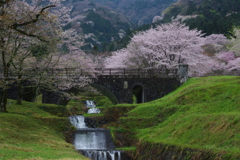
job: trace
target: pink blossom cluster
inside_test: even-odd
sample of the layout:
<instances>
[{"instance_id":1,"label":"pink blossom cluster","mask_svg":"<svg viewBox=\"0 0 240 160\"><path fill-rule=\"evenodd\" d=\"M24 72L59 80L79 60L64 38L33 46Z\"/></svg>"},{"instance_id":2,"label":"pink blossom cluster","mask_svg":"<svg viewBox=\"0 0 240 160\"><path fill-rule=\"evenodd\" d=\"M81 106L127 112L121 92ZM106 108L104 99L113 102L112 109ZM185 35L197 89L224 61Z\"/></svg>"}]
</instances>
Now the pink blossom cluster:
<instances>
[{"instance_id":1,"label":"pink blossom cluster","mask_svg":"<svg viewBox=\"0 0 240 160\"><path fill-rule=\"evenodd\" d=\"M185 25L176 21L167 24L163 24L156 27L157 28L152 28L146 31L140 32L134 35L131 40L127 47L121 50L112 53L112 56L106 58L105 63L106 68L118 67L151 68L157 68L163 65L167 66L167 68L173 68L178 66L179 64L184 63L189 65L189 76L202 76L217 70L222 67L219 61L204 54L203 46L207 44L222 44L226 42L226 38L222 35L213 35L205 37L201 32L195 29L191 30Z\"/></svg>"}]
</instances>

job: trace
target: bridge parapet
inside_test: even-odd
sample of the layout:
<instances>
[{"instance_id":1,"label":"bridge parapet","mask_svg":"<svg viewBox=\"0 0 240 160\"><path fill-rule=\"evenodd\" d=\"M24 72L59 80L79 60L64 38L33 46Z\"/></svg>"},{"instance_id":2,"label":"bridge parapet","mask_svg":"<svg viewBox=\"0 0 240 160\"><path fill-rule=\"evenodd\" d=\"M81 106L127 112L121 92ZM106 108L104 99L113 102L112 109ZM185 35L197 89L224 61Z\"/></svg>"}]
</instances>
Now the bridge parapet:
<instances>
[{"instance_id":1,"label":"bridge parapet","mask_svg":"<svg viewBox=\"0 0 240 160\"><path fill-rule=\"evenodd\" d=\"M178 69L157 68L143 69L145 68L131 68L133 69L125 68L105 68L101 69L97 69L98 71L98 77L107 78L113 78L111 77L120 78L126 78L124 77L131 78L143 78L160 77L177 77L178 71Z\"/></svg>"},{"instance_id":2,"label":"bridge parapet","mask_svg":"<svg viewBox=\"0 0 240 160\"><path fill-rule=\"evenodd\" d=\"M42 68L26 69L20 72L22 76L27 76L31 77L33 76L42 74L42 76L46 76L49 77L53 76L58 77L71 76L69 77L79 76L83 76L94 77L94 75L100 76L104 76L107 78L108 76L131 77L131 76L136 77L177 77L179 69L177 68L169 69L165 67L167 66L163 66L159 68L95 68L95 74L93 75L92 73L92 75L81 69L77 68L56 68L40 69ZM13 70L9 69L9 76L14 77L15 77L20 74L15 71L17 70ZM3 76L3 71L0 67L0 76L4 77Z\"/></svg>"},{"instance_id":3,"label":"bridge parapet","mask_svg":"<svg viewBox=\"0 0 240 160\"><path fill-rule=\"evenodd\" d=\"M71 81L78 82L79 79L84 78L89 78L93 80L97 78L107 78L105 79L112 78L174 78L178 79L182 83L183 83L187 80L188 76L188 65L184 64L180 64L179 67L169 69L165 66L158 68L104 68L95 68L95 73L88 73L85 71L78 68L49 68L44 70L39 68L29 69L23 70L21 73L22 79L31 79L31 77L38 76L42 76L43 78L50 79L61 79ZM18 79L18 74L20 73L17 73L13 70L9 70L9 75L8 79ZM0 70L0 78L4 78L3 71L1 67Z\"/></svg>"}]
</instances>

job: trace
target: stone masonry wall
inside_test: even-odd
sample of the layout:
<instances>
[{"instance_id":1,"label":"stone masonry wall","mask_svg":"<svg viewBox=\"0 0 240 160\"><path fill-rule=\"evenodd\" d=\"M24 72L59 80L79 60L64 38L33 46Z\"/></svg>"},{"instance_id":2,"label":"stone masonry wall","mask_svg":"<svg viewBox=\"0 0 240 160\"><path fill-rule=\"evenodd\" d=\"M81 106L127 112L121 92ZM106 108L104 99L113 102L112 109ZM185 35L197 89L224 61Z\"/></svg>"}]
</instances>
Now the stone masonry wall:
<instances>
[{"instance_id":1,"label":"stone masonry wall","mask_svg":"<svg viewBox=\"0 0 240 160\"><path fill-rule=\"evenodd\" d=\"M143 88L144 96L144 102L147 102L160 98L174 90L178 87L180 86L180 81L175 78L160 78L156 77L148 78L126 78L122 77L120 78L116 76L110 76L106 77L102 77L104 78L98 77L98 81L94 82L97 83L109 89L117 98L119 103L132 103L133 101L132 96L133 98L133 88L138 85L142 87Z\"/></svg>"}]
</instances>

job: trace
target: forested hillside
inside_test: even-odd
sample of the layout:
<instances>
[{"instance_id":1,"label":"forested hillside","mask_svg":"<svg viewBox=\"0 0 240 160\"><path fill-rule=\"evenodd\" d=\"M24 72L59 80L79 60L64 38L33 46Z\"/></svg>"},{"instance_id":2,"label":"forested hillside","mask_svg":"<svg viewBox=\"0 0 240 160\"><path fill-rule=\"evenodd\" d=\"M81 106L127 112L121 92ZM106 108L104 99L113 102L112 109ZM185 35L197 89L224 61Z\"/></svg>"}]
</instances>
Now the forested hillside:
<instances>
[{"instance_id":1,"label":"forested hillside","mask_svg":"<svg viewBox=\"0 0 240 160\"><path fill-rule=\"evenodd\" d=\"M167 8L171 3L176 2L176 0L151 0L153 1L141 0L132 1L120 0L69 0L65 2L65 6L73 6L71 13L71 17L73 18L73 22L65 28L72 28L76 29L80 33L84 33L85 35L86 45L82 48L86 51L89 50L100 51L100 52L116 50L118 48L115 42L121 40L124 36L129 34L130 30L134 29L138 26L145 24L150 24L155 16L161 15L163 10Z\"/></svg>"},{"instance_id":2,"label":"forested hillside","mask_svg":"<svg viewBox=\"0 0 240 160\"><path fill-rule=\"evenodd\" d=\"M161 15L163 10L171 4L177 1L178 0L136 0L132 1L126 0L95 0L95 2L103 4L108 6L112 8L117 12L121 13L124 15L134 23L134 24L139 26L144 24L148 24L152 22L153 17L157 15Z\"/></svg>"},{"instance_id":3,"label":"forested hillside","mask_svg":"<svg viewBox=\"0 0 240 160\"><path fill-rule=\"evenodd\" d=\"M115 47L118 49L124 47L128 44L130 39L131 39L132 35L140 31L147 30L160 24L170 22L173 18L180 19L185 22L191 29L197 29L201 31L206 35L217 34L223 34L228 37L230 33L231 34L233 26L237 26L240 25L240 14L239 10L240 2L239 0L233 0L231 1L225 0L180 0L177 2L172 4L160 14L157 16L161 16L163 19L155 22L155 24L151 23L140 26L131 30L127 36L122 39L120 39Z\"/></svg>"},{"instance_id":4,"label":"forested hillside","mask_svg":"<svg viewBox=\"0 0 240 160\"><path fill-rule=\"evenodd\" d=\"M99 51L112 50L108 48L111 41L116 40L124 36L133 25L125 16L116 12L112 9L106 6L96 3L91 2L87 0L83 0L81 1L69 1L65 2L65 6L72 6L71 16L73 20L72 22L68 24L65 28L67 29L72 28L76 30L79 34L83 34L85 39L85 45L82 49L86 51L92 50Z\"/></svg>"},{"instance_id":5,"label":"forested hillside","mask_svg":"<svg viewBox=\"0 0 240 160\"><path fill-rule=\"evenodd\" d=\"M169 21L172 17L176 17L178 15L183 15L185 16L190 15L194 18L187 19L186 21L188 25L192 28L196 28L203 31L205 33L209 35L214 33L217 34L222 33L226 35L227 35L233 25L240 25L240 6L240 1L238 0L195 0L197 1L189 0L181 0L176 3L172 4L169 8L165 10L164 17L164 21Z\"/></svg>"},{"instance_id":6,"label":"forested hillside","mask_svg":"<svg viewBox=\"0 0 240 160\"><path fill-rule=\"evenodd\" d=\"M77 29L76 30L80 33L84 33L86 41L86 45L82 48L86 51L89 50L90 52L94 51L98 52L113 51L125 47L133 34L139 31L146 30L152 27L153 18L157 16L164 18L158 24L169 22L173 18L182 18L191 29L196 28L204 33L208 35L213 34L224 34L227 36L233 25L239 25L240 14L239 11L240 1L238 0L183 0L169 0L171 1L163 0L150 0L152 1L140 0L131 1L123 0L68 0L65 4L73 7L71 15L74 21L66 27Z\"/></svg>"}]
</instances>

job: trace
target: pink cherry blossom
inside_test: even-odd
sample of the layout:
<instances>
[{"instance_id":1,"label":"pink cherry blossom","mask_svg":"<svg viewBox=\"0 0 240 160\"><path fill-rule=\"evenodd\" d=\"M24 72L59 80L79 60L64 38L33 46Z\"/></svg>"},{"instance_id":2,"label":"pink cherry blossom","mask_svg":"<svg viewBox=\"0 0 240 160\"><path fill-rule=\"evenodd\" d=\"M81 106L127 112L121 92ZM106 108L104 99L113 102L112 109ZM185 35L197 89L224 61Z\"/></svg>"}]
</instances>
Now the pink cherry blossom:
<instances>
[{"instance_id":1,"label":"pink cherry blossom","mask_svg":"<svg viewBox=\"0 0 240 160\"><path fill-rule=\"evenodd\" d=\"M175 21L167 24L163 24L154 28L148 29L150 30L140 32L134 35L129 43L126 48L119 51L113 53L111 57L106 58L106 67L115 67L156 68L160 67L164 65L168 68L176 68L179 64L184 63L189 65L189 76L201 76L211 72L216 69L220 65L218 61L210 57L203 54L203 46L209 43L223 43L226 39L221 35L215 35L205 38L203 34L197 30L191 30L186 26L179 22Z\"/></svg>"}]
</instances>

